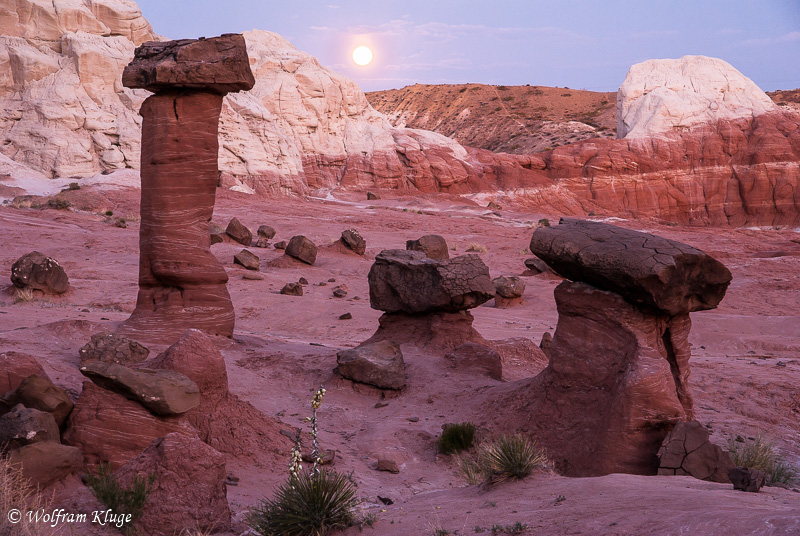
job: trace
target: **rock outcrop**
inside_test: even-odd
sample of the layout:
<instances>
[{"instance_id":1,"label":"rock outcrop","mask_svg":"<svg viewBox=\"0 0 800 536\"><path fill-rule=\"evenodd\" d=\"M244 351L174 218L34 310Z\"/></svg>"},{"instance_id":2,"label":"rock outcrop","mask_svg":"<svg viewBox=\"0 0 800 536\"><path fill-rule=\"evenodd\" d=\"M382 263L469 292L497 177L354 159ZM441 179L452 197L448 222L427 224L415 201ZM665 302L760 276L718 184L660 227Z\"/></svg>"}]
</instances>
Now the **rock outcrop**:
<instances>
[{"instance_id":1,"label":"rock outcrop","mask_svg":"<svg viewBox=\"0 0 800 536\"><path fill-rule=\"evenodd\" d=\"M678 422L667 436L658 452L659 462L658 475L689 475L699 479L725 483L731 483L729 472L735 468L730 454L724 449L710 442L708 432L699 421Z\"/></svg>"},{"instance_id":2,"label":"rock outcrop","mask_svg":"<svg viewBox=\"0 0 800 536\"><path fill-rule=\"evenodd\" d=\"M226 92L251 88L254 82L242 35L228 34L217 38L145 44L136 49L135 59L124 69L123 81L127 86L157 91L142 104L143 127L139 294L135 311L122 327L122 333L139 333L149 338L178 337L189 328L197 328L216 335L233 336L234 310L226 286L227 274L211 252L209 226L212 217L219 174L218 163L218 125L223 96Z\"/></svg>"},{"instance_id":3,"label":"rock outcrop","mask_svg":"<svg viewBox=\"0 0 800 536\"><path fill-rule=\"evenodd\" d=\"M723 297L731 276L724 266L700 251L683 244L605 224L568 221L556 227L537 229L531 245L536 254L539 248L553 256L542 255L554 269L573 279L556 286L555 297L559 318L550 349L548 365L543 372L505 400L489 402L527 415L521 419L510 416L512 422L536 436L549 451L560 471L572 476L587 476L613 473L656 474L659 465L657 454L666 436L678 422L693 419L693 403L690 387L689 311L714 308Z\"/></svg>"}]
</instances>

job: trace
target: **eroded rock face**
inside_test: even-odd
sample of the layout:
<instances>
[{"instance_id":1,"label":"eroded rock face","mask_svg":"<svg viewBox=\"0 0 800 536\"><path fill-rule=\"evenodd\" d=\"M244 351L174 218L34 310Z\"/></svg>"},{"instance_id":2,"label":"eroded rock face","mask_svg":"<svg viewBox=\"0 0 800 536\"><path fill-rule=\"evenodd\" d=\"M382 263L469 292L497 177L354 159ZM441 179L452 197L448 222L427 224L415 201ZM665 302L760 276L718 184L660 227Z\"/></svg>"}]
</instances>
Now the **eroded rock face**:
<instances>
[{"instance_id":1,"label":"eroded rock face","mask_svg":"<svg viewBox=\"0 0 800 536\"><path fill-rule=\"evenodd\" d=\"M34 251L20 258L11 267L11 281L16 288L29 288L52 294L62 294L69 289L69 279L64 270L56 260L41 253Z\"/></svg>"},{"instance_id":2,"label":"eroded rock face","mask_svg":"<svg viewBox=\"0 0 800 536\"><path fill-rule=\"evenodd\" d=\"M141 333L153 337L178 337L188 329L193 328L228 337L233 336L234 312L226 286L227 274L209 250L210 244L209 226L213 212L219 172L217 160L219 116L225 91L253 86L242 35L227 35L201 41L188 40L140 47L133 62L126 68L126 84L159 90L142 104L142 183L139 292L135 311L122 327L122 333ZM197 68L198 61L204 61L202 70Z\"/></svg>"},{"instance_id":3,"label":"eroded rock face","mask_svg":"<svg viewBox=\"0 0 800 536\"><path fill-rule=\"evenodd\" d=\"M659 462L658 475L689 475L699 479L725 483L732 482L728 474L734 467L730 454L724 449L710 442L708 432L699 421L678 422L667 436L658 452Z\"/></svg>"},{"instance_id":4,"label":"eroded rock face","mask_svg":"<svg viewBox=\"0 0 800 536\"><path fill-rule=\"evenodd\" d=\"M157 439L142 452L119 469L115 476L124 487L132 485L134 478L143 475L155 474L155 481L147 505L137 525L142 532L155 536L170 536L186 530L213 531L227 531L230 526L231 516L226 495L225 479L227 475L224 456L198 439L174 433Z\"/></svg>"},{"instance_id":5,"label":"eroded rock face","mask_svg":"<svg viewBox=\"0 0 800 536\"><path fill-rule=\"evenodd\" d=\"M478 255L465 255L446 261L436 261L419 251L397 250L385 250L378 255L369 273L370 297L370 307L390 313L420 314L424 313L461 311L476 307L494 297L495 289L490 279L488 269Z\"/></svg>"},{"instance_id":6,"label":"eroded rock face","mask_svg":"<svg viewBox=\"0 0 800 536\"><path fill-rule=\"evenodd\" d=\"M632 302L652 307L672 315L684 314L689 312L715 308L722 299L732 278L730 272L723 264L701 251L686 244L645 233L630 230L607 224L582 220L562 219L558 226L542 227L534 232L530 245L531 251L561 275L572 280L586 282L598 288L615 292Z\"/></svg>"}]
</instances>

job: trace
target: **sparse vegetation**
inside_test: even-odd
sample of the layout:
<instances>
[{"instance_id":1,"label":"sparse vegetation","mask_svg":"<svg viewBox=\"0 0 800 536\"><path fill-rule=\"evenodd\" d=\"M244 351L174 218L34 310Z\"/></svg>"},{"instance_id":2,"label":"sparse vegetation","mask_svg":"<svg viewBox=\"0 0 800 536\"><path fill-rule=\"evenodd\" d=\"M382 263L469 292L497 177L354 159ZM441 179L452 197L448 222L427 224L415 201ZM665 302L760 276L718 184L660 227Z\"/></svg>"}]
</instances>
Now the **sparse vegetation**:
<instances>
[{"instance_id":1,"label":"sparse vegetation","mask_svg":"<svg viewBox=\"0 0 800 536\"><path fill-rule=\"evenodd\" d=\"M113 211L111 210L107 210L105 213L105 215L109 217L113 216Z\"/></svg>"},{"instance_id":2,"label":"sparse vegetation","mask_svg":"<svg viewBox=\"0 0 800 536\"><path fill-rule=\"evenodd\" d=\"M116 514L129 515L128 522L123 523L121 530L128 535L135 534L135 524L141 516L155 480L155 475L135 475L131 487L123 487L114 475L110 464L102 464L98 468L96 473L87 473L86 478L87 486L91 488L98 501L110 509Z\"/></svg>"},{"instance_id":3,"label":"sparse vegetation","mask_svg":"<svg viewBox=\"0 0 800 536\"><path fill-rule=\"evenodd\" d=\"M508 480L525 479L536 467L549 467L550 463L544 451L528 438L522 435L504 436L489 444L480 445L471 455L463 455L457 458L458 467L467 482L474 485L483 482L492 483Z\"/></svg>"},{"instance_id":4,"label":"sparse vegetation","mask_svg":"<svg viewBox=\"0 0 800 536\"><path fill-rule=\"evenodd\" d=\"M23 518L14 524L7 514L14 508L22 513L50 508L50 502L27 480L23 476L21 467L9 463L7 458L0 456L0 513L0 533L4 536L38 536L42 533L38 523L30 522Z\"/></svg>"},{"instance_id":5,"label":"sparse vegetation","mask_svg":"<svg viewBox=\"0 0 800 536\"><path fill-rule=\"evenodd\" d=\"M474 424L470 422L463 422L461 423L448 425L443 431L437 443L439 451L444 454L451 454L463 451L472 447L474 441L476 428Z\"/></svg>"},{"instance_id":6,"label":"sparse vegetation","mask_svg":"<svg viewBox=\"0 0 800 536\"><path fill-rule=\"evenodd\" d=\"M766 485L770 486L777 484L790 485L797 479L798 471L781 457L775 450L774 443L759 435L748 441L740 436L728 440L728 449L734 464L739 467L744 467L761 470L768 475Z\"/></svg>"},{"instance_id":7,"label":"sparse vegetation","mask_svg":"<svg viewBox=\"0 0 800 536\"><path fill-rule=\"evenodd\" d=\"M80 190L80 184L76 182L73 182L69 184L67 189L70 190Z\"/></svg>"},{"instance_id":8,"label":"sparse vegetation","mask_svg":"<svg viewBox=\"0 0 800 536\"><path fill-rule=\"evenodd\" d=\"M65 210L71 207L71 203L67 199L56 197L48 200L47 205L50 209L51 208L58 210Z\"/></svg>"},{"instance_id":9,"label":"sparse vegetation","mask_svg":"<svg viewBox=\"0 0 800 536\"><path fill-rule=\"evenodd\" d=\"M506 91L510 89L507 86L503 85L499 85L498 87L497 85L497 90L502 91Z\"/></svg>"},{"instance_id":10,"label":"sparse vegetation","mask_svg":"<svg viewBox=\"0 0 800 536\"><path fill-rule=\"evenodd\" d=\"M17 287L14 287L14 303L26 303L32 301L34 297L34 288L25 286L21 288Z\"/></svg>"},{"instance_id":11,"label":"sparse vegetation","mask_svg":"<svg viewBox=\"0 0 800 536\"><path fill-rule=\"evenodd\" d=\"M524 533L527 530L528 526L527 524L517 522L512 525L508 525L504 526L498 524L492 525L491 531L493 535L503 534L510 535L516 535Z\"/></svg>"},{"instance_id":12,"label":"sparse vegetation","mask_svg":"<svg viewBox=\"0 0 800 536\"><path fill-rule=\"evenodd\" d=\"M486 247L486 246L483 245L478 243L470 243L465 251L470 252L485 253L488 251Z\"/></svg>"},{"instance_id":13,"label":"sparse vegetation","mask_svg":"<svg viewBox=\"0 0 800 536\"><path fill-rule=\"evenodd\" d=\"M538 221L538 227L550 227L550 224L549 219L545 218L543 218Z\"/></svg>"}]
</instances>

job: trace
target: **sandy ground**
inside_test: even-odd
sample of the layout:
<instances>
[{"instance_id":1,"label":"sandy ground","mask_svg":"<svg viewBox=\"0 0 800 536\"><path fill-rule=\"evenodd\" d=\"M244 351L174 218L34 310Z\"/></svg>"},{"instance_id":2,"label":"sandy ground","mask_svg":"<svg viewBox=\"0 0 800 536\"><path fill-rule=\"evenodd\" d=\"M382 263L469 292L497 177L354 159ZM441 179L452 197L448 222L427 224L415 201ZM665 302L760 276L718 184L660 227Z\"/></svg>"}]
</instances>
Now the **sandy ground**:
<instances>
[{"instance_id":1,"label":"sandy ground","mask_svg":"<svg viewBox=\"0 0 800 536\"><path fill-rule=\"evenodd\" d=\"M219 341L228 369L231 391L289 427L302 426L313 391L322 384L328 390L319 414L322 447L336 450L336 470L352 472L364 500L360 509L377 515L377 521L363 533L384 536L429 535L438 527L459 534L491 533L492 525L528 524L527 534L631 535L636 534L800 534L800 494L796 489L764 488L760 494L737 493L728 486L683 477L646 477L626 475L572 479L546 473L488 488L466 485L450 458L436 453L435 440L445 423L485 419L481 408L470 403L475 394L499 384L494 379L449 367L445 359L404 345L408 386L402 393L382 394L374 389L355 386L333 374L338 349L355 346L375 332L380 313L369 307L367 275L375 255L385 248L403 248L406 240L434 232L446 237L453 256L477 245L493 276L522 274L533 223L546 216L555 222L559 215L502 211L499 217L464 197L384 197L378 201L364 201L362 194L342 194L327 200L262 199L244 194L219 191L214 221L224 226L234 215L253 230L266 223L278 230L273 242L303 233L321 247L314 267L283 259L282 250L249 248L261 258L262 281L243 280L244 269L232 263L240 244L220 243L211 248L230 275L229 288L237 314L235 338ZM652 221L620 221L621 225L684 241L714 254L731 269L735 279L719 309L693 314L692 385L698 420L710 426L712 440L723 445L731 435L755 436L758 432L773 440L786 459L800 467L800 234L798 230L685 228ZM78 369L78 349L97 331L114 328L133 311L137 288L138 256L137 189L96 192L84 187L72 196L92 198L93 211L67 211L1 207L0 222L4 245L0 252L0 324L0 352L15 350L36 356L54 381L78 396L82 379ZM528 276L524 304L500 310L491 302L474 310L476 329L489 340L525 336L537 342L558 321L552 292L559 280L552 277ZM13 261L34 249L58 259L68 273L73 287L65 296L16 300L7 278ZM267 464L258 456L228 460L228 471L241 480L227 489L237 535L245 532L244 512L286 478L286 464ZM345 228L356 228L368 240L365 258L329 247ZM280 287L303 276L310 282L303 297L280 296ZM389 457L400 463L399 475L375 470L377 458ZM334 298L332 289L343 282L350 289L347 298ZM115 226L115 217L126 217L127 229ZM393 500L391 506L378 502L377 495ZM66 487L74 494L77 480ZM164 348L150 345L153 355ZM338 319L348 311L352 320Z\"/></svg>"}]
</instances>

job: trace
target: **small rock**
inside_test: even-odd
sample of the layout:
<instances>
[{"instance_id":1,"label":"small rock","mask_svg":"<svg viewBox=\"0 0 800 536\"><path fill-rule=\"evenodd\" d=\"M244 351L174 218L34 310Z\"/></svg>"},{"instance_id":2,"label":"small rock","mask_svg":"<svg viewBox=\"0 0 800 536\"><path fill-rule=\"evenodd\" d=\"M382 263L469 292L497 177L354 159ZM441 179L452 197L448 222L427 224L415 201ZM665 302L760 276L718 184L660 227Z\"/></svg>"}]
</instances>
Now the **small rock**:
<instances>
[{"instance_id":1,"label":"small rock","mask_svg":"<svg viewBox=\"0 0 800 536\"><path fill-rule=\"evenodd\" d=\"M426 235L416 240L408 240L406 243L406 250L421 251L429 258L437 260L447 260L450 258L447 244L445 240L441 235Z\"/></svg>"},{"instance_id":2,"label":"small rock","mask_svg":"<svg viewBox=\"0 0 800 536\"><path fill-rule=\"evenodd\" d=\"M332 277L328 279L327 282L332 283L332 282L336 282L336 279Z\"/></svg>"},{"instance_id":3,"label":"small rock","mask_svg":"<svg viewBox=\"0 0 800 536\"><path fill-rule=\"evenodd\" d=\"M377 463L377 470L380 471L389 472L395 474L399 473L400 471L399 467L396 461L385 459L379 459Z\"/></svg>"},{"instance_id":4,"label":"small rock","mask_svg":"<svg viewBox=\"0 0 800 536\"><path fill-rule=\"evenodd\" d=\"M263 248L268 248L270 244L268 239L259 236L254 244L254 247Z\"/></svg>"},{"instance_id":5,"label":"small rock","mask_svg":"<svg viewBox=\"0 0 800 536\"><path fill-rule=\"evenodd\" d=\"M379 409L385 407L386 407L389 405L388 403L378 402L374 405L374 408Z\"/></svg>"},{"instance_id":6,"label":"small rock","mask_svg":"<svg viewBox=\"0 0 800 536\"><path fill-rule=\"evenodd\" d=\"M299 284L302 285L308 285L308 280L304 277L300 277L298 281Z\"/></svg>"},{"instance_id":7,"label":"small rock","mask_svg":"<svg viewBox=\"0 0 800 536\"><path fill-rule=\"evenodd\" d=\"M226 234L239 243L246 246L250 246L252 239L252 235L251 231L236 218L234 217L229 223L226 229Z\"/></svg>"},{"instance_id":8,"label":"small rock","mask_svg":"<svg viewBox=\"0 0 800 536\"><path fill-rule=\"evenodd\" d=\"M408 416L407 421L414 423L419 422L419 417L414 416L413 417L409 417Z\"/></svg>"},{"instance_id":9,"label":"small rock","mask_svg":"<svg viewBox=\"0 0 800 536\"><path fill-rule=\"evenodd\" d=\"M358 255L364 255L366 248L366 241L356 229L348 229L342 232L341 237L342 242L350 249Z\"/></svg>"},{"instance_id":10,"label":"small rock","mask_svg":"<svg viewBox=\"0 0 800 536\"><path fill-rule=\"evenodd\" d=\"M347 296L347 288L345 285L341 285L336 287L333 291L333 296L339 298L343 298Z\"/></svg>"},{"instance_id":11,"label":"small rock","mask_svg":"<svg viewBox=\"0 0 800 536\"><path fill-rule=\"evenodd\" d=\"M526 286L524 281L520 277L514 276L501 276L492 280L498 295L504 298L517 298L522 297Z\"/></svg>"},{"instance_id":12,"label":"small rock","mask_svg":"<svg viewBox=\"0 0 800 536\"><path fill-rule=\"evenodd\" d=\"M286 295L299 296L303 296L303 288L301 284L297 283L286 283L282 289L281 289L280 293Z\"/></svg>"},{"instance_id":13,"label":"small rock","mask_svg":"<svg viewBox=\"0 0 800 536\"><path fill-rule=\"evenodd\" d=\"M322 287L324 286L327 286L327 283L325 282L321 282L317 285Z\"/></svg>"},{"instance_id":14,"label":"small rock","mask_svg":"<svg viewBox=\"0 0 800 536\"><path fill-rule=\"evenodd\" d=\"M263 280L264 276L259 273L254 273L247 271L249 272L246 272L242 275L242 279L249 280Z\"/></svg>"},{"instance_id":15,"label":"small rock","mask_svg":"<svg viewBox=\"0 0 800 536\"><path fill-rule=\"evenodd\" d=\"M149 349L137 342L122 336L107 331L92 335L91 340L82 347L79 351L79 356L82 363L88 360L97 360L105 362L111 362L126 365L130 365L142 362L149 356Z\"/></svg>"},{"instance_id":16,"label":"small rock","mask_svg":"<svg viewBox=\"0 0 800 536\"><path fill-rule=\"evenodd\" d=\"M224 242L224 238L226 235L225 229L224 229L219 225L213 222L209 224L210 238L210 242L212 245L218 243Z\"/></svg>"},{"instance_id":17,"label":"small rock","mask_svg":"<svg viewBox=\"0 0 800 536\"><path fill-rule=\"evenodd\" d=\"M275 229L268 225L261 225L257 230L257 235L264 238L268 240L273 238L276 233Z\"/></svg>"},{"instance_id":18,"label":"small rock","mask_svg":"<svg viewBox=\"0 0 800 536\"><path fill-rule=\"evenodd\" d=\"M248 250L244 249L237 253L234 257L234 264L238 264L242 266L248 270L257 271L259 270L259 257Z\"/></svg>"},{"instance_id":19,"label":"small rock","mask_svg":"<svg viewBox=\"0 0 800 536\"><path fill-rule=\"evenodd\" d=\"M367 196L367 200L379 200L380 198L380 196L370 191L368 191L366 195Z\"/></svg>"},{"instance_id":20,"label":"small rock","mask_svg":"<svg viewBox=\"0 0 800 536\"><path fill-rule=\"evenodd\" d=\"M749 492L757 492L766 484L766 477L765 473L759 470L745 467L734 467L728 472L728 476L733 484L735 490L739 490Z\"/></svg>"},{"instance_id":21,"label":"small rock","mask_svg":"<svg viewBox=\"0 0 800 536\"><path fill-rule=\"evenodd\" d=\"M352 319L352 314L348 312L341 315L339 317L340 320L347 320Z\"/></svg>"},{"instance_id":22,"label":"small rock","mask_svg":"<svg viewBox=\"0 0 800 536\"><path fill-rule=\"evenodd\" d=\"M281 250L285 250L287 246L287 242L285 241L279 241L274 244L274 248L277 249Z\"/></svg>"},{"instance_id":23,"label":"small rock","mask_svg":"<svg viewBox=\"0 0 800 536\"><path fill-rule=\"evenodd\" d=\"M306 237L302 235L299 235L292 237L285 249L285 254L290 256L310 265L313 265L316 259L317 251L316 245Z\"/></svg>"},{"instance_id":24,"label":"small rock","mask_svg":"<svg viewBox=\"0 0 800 536\"><path fill-rule=\"evenodd\" d=\"M56 294L65 293L69 288L69 281L68 276L56 260L41 253L34 251L19 258L11 267L11 281L16 288L30 288L39 290L45 293Z\"/></svg>"},{"instance_id":25,"label":"small rock","mask_svg":"<svg viewBox=\"0 0 800 536\"><path fill-rule=\"evenodd\" d=\"M501 205L493 201L490 201L487 206L487 208L494 211L503 209Z\"/></svg>"}]
</instances>

